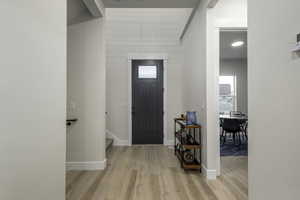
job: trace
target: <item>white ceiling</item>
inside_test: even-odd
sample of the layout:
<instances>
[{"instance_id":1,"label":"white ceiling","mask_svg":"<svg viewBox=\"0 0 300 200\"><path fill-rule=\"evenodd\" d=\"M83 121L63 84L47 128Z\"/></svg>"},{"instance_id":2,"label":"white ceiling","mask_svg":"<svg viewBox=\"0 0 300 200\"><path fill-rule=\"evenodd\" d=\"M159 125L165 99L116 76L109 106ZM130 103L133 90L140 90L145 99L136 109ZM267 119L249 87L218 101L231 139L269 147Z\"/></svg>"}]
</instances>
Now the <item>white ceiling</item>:
<instances>
[{"instance_id":1,"label":"white ceiling","mask_svg":"<svg viewBox=\"0 0 300 200\"><path fill-rule=\"evenodd\" d=\"M106 8L122 8L126 9L127 8L194 8L200 0L102 0ZM93 17L88 10L83 2L83 0L67 0L67 6L68 10L67 15L68 23L69 25L93 19ZM165 15L162 13L158 13L163 15ZM125 12L121 12L121 14L123 13Z\"/></svg>"},{"instance_id":2,"label":"white ceiling","mask_svg":"<svg viewBox=\"0 0 300 200\"><path fill-rule=\"evenodd\" d=\"M220 58L223 59L243 59L247 58L247 32L245 31L225 31L220 33ZM231 44L236 41L243 41L246 43L241 47L232 48Z\"/></svg>"},{"instance_id":3,"label":"white ceiling","mask_svg":"<svg viewBox=\"0 0 300 200\"><path fill-rule=\"evenodd\" d=\"M190 8L133 8L106 8L107 30L106 37L109 42L114 42L118 43L123 42L134 44L136 42L152 43L161 44L172 43L170 44L178 43L180 36L189 17L192 11L193 10Z\"/></svg>"},{"instance_id":4,"label":"white ceiling","mask_svg":"<svg viewBox=\"0 0 300 200\"><path fill-rule=\"evenodd\" d=\"M110 8L194 8L199 0L103 0L105 7Z\"/></svg>"}]
</instances>

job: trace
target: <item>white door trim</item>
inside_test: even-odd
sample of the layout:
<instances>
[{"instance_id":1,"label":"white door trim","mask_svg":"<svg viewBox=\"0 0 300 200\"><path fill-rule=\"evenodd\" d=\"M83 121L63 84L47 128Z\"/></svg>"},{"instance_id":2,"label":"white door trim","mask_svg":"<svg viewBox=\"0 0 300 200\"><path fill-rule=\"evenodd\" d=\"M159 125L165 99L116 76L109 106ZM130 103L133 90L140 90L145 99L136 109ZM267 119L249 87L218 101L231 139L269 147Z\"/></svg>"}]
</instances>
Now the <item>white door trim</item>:
<instances>
[{"instance_id":1,"label":"white door trim","mask_svg":"<svg viewBox=\"0 0 300 200\"><path fill-rule=\"evenodd\" d=\"M167 136L167 112L166 108L167 98L167 70L168 58L168 54L157 54L153 53L155 54L128 54L128 104L129 102L128 111L128 130L129 146L132 146L132 116L131 112L132 104L132 60L163 60L164 76L164 80L163 84L164 90L163 98L164 97L163 107L164 112L163 121L163 127L164 145L168 145Z\"/></svg>"}]
</instances>

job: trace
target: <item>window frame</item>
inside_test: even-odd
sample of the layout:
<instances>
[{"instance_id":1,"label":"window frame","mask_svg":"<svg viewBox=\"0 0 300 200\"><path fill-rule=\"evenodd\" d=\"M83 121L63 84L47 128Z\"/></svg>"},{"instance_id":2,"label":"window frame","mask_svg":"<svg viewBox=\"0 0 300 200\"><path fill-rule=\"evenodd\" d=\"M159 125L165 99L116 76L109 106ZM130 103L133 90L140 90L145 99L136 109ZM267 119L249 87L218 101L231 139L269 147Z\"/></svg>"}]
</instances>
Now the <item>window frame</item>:
<instances>
[{"instance_id":1,"label":"window frame","mask_svg":"<svg viewBox=\"0 0 300 200\"><path fill-rule=\"evenodd\" d=\"M237 111L237 106L238 102L237 97L237 77L234 73L233 75L221 75L219 76L219 80L218 85L219 83L219 89L221 84L220 81L221 83L221 77L233 77L233 93L232 91L230 95L221 95L219 90L219 100L218 98L219 104L219 111L220 109L220 97L231 97L233 100L233 104L232 102L233 106L232 105L233 109L232 111ZM228 114L230 113L230 111L227 113L226 111L223 113Z\"/></svg>"},{"instance_id":2,"label":"window frame","mask_svg":"<svg viewBox=\"0 0 300 200\"><path fill-rule=\"evenodd\" d=\"M138 67L138 79L157 79L158 77L158 66L154 65L141 65L139 66ZM153 74L150 73L140 73L142 72L141 68L144 68L145 72L147 69L145 68L151 68L153 69L148 71L148 72L153 70ZM150 76L154 74L155 72L155 78L154 76Z\"/></svg>"}]
</instances>

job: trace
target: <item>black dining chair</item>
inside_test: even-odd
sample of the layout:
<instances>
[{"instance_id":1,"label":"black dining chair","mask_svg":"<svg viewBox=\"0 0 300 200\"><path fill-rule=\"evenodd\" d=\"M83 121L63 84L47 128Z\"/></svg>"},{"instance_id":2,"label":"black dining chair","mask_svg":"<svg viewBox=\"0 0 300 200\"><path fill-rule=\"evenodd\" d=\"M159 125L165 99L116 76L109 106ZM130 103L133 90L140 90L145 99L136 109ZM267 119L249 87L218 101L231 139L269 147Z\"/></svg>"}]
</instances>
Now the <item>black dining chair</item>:
<instances>
[{"instance_id":1,"label":"black dining chair","mask_svg":"<svg viewBox=\"0 0 300 200\"><path fill-rule=\"evenodd\" d=\"M246 141L248 141L248 121L245 121L242 125L241 127L244 138L245 136Z\"/></svg>"},{"instance_id":2,"label":"black dining chair","mask_svg":"<svg viewBox=\"0 0 300 200\"><path fill-rule=\"evenodd\" d=\"M226 142L227 134L232 134L232 136L234 144L239 145L241 145L241 137L240 133L242 132L241 123L241 121L237 119L224 119L222 125L222 129L221 144L225 144ZM236 143L236 140L238 140L238 143Z\"/></svg>"},{"instance_id":3,"label":"black dining chair","mask_svg":"<svg viewBox=\"0 0 300 200\"><path fill-rule=\"evenodd\" d=\"M220 139L222 139L223 130L222 126L223 128L223 122L224 120L220 118L220 125L219 123L220 129Z\"/></svg>"}]
</instances>

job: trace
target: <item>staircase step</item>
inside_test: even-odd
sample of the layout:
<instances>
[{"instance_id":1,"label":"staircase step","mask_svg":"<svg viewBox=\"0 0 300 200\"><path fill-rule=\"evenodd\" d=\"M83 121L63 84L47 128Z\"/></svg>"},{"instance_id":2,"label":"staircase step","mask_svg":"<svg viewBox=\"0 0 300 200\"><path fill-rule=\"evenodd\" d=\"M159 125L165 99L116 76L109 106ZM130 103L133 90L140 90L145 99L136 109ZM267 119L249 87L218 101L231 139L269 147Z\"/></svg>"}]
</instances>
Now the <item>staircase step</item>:
<instances>
[{"instance_id":1,"label":"staircase step","mask_svg":"<svg viewBox=\"0 0 300 200\"><path fill-rule=\"evenodd\" d=\"M108 151L113 145L113 139L109 138L106 138L106 151Z\"/></svg>"}]
</instances>

